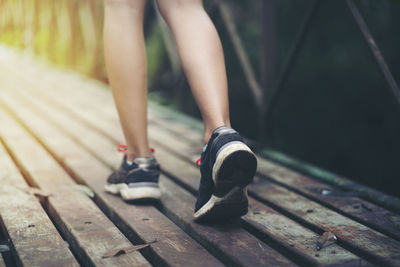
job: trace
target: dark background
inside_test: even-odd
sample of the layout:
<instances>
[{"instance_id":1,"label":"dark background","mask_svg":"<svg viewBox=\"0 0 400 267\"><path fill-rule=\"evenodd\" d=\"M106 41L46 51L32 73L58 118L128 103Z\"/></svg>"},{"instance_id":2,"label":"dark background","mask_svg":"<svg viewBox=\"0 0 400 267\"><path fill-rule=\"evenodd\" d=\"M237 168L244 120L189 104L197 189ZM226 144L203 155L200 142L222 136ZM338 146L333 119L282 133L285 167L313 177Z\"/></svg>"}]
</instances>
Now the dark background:
<instances>
[{"instance_id":1,"label":"dark background","mask_svg":"<svg viewBox=\"0 0 400 267\"><path fill-rule=\"evenodd\" d=\"M256 125L260 118L250 93L229 37L217 12L209 12L216 24L224 44L229 79L231 114L233 126L246 136L265 145L349 178L399 197L400 151L400 108L372 53L350 11L345 1L328 1L320 2L317 8L287 77L281 88L282 92L272 112L268 129L260 134ZM366 22L395 79L400 81L400 1L356 1L357 6ZM276 14L275 59L272 83L276 81L293 43L302 21L314 1L287 1L274 1ZM237 25L254 68L260 78L261 25L262 9L260 1L254 1L253 6L247 1L230 1ZM169 82L153 81L153 90L168 99L167 103L193 116L200 118L199 112L191 96L187 83L182 84L180 89L170 87ZM179 90L183 95L174 93Z\"/></svg>"}]
</instances>

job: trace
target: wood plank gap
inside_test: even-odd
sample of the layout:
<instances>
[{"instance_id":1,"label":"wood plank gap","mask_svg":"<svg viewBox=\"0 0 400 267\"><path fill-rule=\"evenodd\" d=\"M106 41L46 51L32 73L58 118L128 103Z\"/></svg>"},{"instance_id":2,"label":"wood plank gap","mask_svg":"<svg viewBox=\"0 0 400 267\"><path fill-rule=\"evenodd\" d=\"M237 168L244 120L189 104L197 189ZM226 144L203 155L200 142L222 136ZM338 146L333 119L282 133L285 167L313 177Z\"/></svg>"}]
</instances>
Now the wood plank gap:
<instances>
[{"instance_id":1,"label":"wood plank gap","mask_svg":"<svg viewBox=\"0 0 400 267\"><path fill-rule=\"evenodd\" d=\"M118 207L124 207L121 211L124 215L124 221L129 224L130 233L134 232L133 224L135 224L135 228L139 228L139 226L143 228L142 232L146 238L141 239L148 242L151 238L147 236L158 236L161 240L153 244L150 248L142 251L149 251L155 247L157 248L157 254L153 253L154 258L161 254L164 262L155 262L156 265L160 264L165 265L166 263L178 266L184 266L190 263L193 266L197 264L203 264L216 266L221 265L211 255L205 252L205 250L186 235L176 225L171 222L155 208L151 206L136 206L128 205L119 198L108 194L104 192L103 188L104 180L99 185L98 174L102 173L105 178L108 173L106 168L94 158L80 150L81 154L85 156L85 160L74 161L77 165L73 169L67 162L64 166L69 169L74 178L91 187L96 194L95 201L99 202L100 206L107 207L103 211L108 213L110 217L121 216L117 214ZM66 157L61 157L54 152L58 149L49 149L49 143L44 142L47 147L54 157L59 161L64 161ZM47 133L52 128L43 122L40 126L40 129ZM72 150L77 149L77 145L67 139L63 139ZM81 170L78 169L79 162L87 162L91 166L98 166L90 169L81 165ZM147 223L141 223L144 225L139 225L142 216L149 216L146 220L151 220ZM29 110L24 111L23 108L19 108L18 112L26 114L31 114ZM170 236L171 239L163 239L163 234L158 231L167 231L165 236ZM179 252L182 253L187 253L185 258L183 255L179 257L173 255ZM154 230L149 229L149 224L153 219L156 221L152 223ZM130 215L127 209L138 210ZM64 134L58 132L54 135L60 138ZM81 174L88 171L95 172L90 175ZM197 258L201 258L203 261L195 262L192 261ZM105 198L113 200L110 205L109 201L104 201ZM9 106L16 106L10 104L12 101L8 99ZM92 182L87 183L89 175ZM77 152L69 152L75 155L80 154ZM140 217L134 216L135 213L141 215ZM121 225L121 221L114 222ZM156 226L164 229L155 229ZM47 138L44 134L42 137ZM41 120L37 117L37 121Z\"/></svg>"},{"instance_id":2,"label":"wood plank gap","mask_svg":"<svg viewBox=\"0 0 400 267\"><path fill-rule=\"evenodd\" d=\"M84 123L91 123L90 120L84 120L82 121L87 121ZM75 117L77 117L78 118L82 120L82 119L75 115ZM100 128L100 129L102 128L96 126L96 127L93 128ZM153 133L156 132L157 134L157 131L153 131ZM74 113L72 111L69 112ZM102 132L107 132L105 131L104 131ZM107 134L105 135L110 135L108 134ZM117 139L115 138L114 138L112 139Z\"/></svg>"},{"instance_id":3,"label":"wood plank gap","mask_svg":"<svg viewBox=\"0 0 400 267\"><path fill-rule=\"evenodd\" d=\"M264 250L266 250L262 253L266 255L263 257L267 257L263 260L265 261L269 258L270 262L273 258L271 252L269 254L265 254L266 251L268 246L265 243L264 246ZM190 207L190 212L187 208L187 212L186 212L189 222L193 224L192 219L192 213L193 215L192 207ZM242 240L244 236L248 241L252 241L252 242L252 243L256 244L256 247L258 247L257 243L253 242L256 240L254 237L253 241L251 238L249 240L249 237L246 237L248 234L247 235L243 233L242 236ZM245 262L250 262L257 258L252 257L255 259L251 259L247 258L247 260L242 260ZM230 265L231 265L235 263L231 261L227 261L227 259L225 258L225 262ZM242 253L242 255L246 255L246 254L250 255L252 253L248 253L251 251L247 251L246 253ZM218 234L222 237L227 234L224 231L224 234ZM58 133L54 133L55 134L59 136L61 135ZM288 263L289 262L284 262L285 264L283 265L287 265ZM43 126L40 128L42 128L49 129ZM210 250L214 253L216 252L214 250ZM193 203L194 206L194 197L192 201ZM25 102L23 106L27 106ZM54 110L51 114L55 114ZM222 256L220 255L219 255L220 258ZM200 233L201 236L201 232L197 232ZM232 254L230 255L234 255L236 254ZM275 254L275 258L277 257ZM247 243L246 248L248 245ZM225 253L223 254L226 254L226 250ZM235 235L232 236L235 237ZM216 253L217 257L218 255ZM253 262L256 263L256 262L257 261ZM209 240L208 242L210 243ZM46 117L45 115L44 117ZM69 124L68 122L67 124ZM65 120L64 121L65 123ZM78 131L79 133L79 130ZM215 233L214 234L215 236ZM204 238L203 239L204 241ZM282 262L282 259L281 260Z\"/></svg>"},{"instance_id":4,"label":"wood plank gap","mask_svg":"<svg viewBox=\"0 0 400 267\"><path fill-rule=\"evenodd\" d=\"M315 193L306 192L303 188L304 184L300 182L302 189L299 189L293 186L289 185L271 177L271 175L258 172L257 176L270 182L283 187L304 197L313 201L338 213L362 224L381 233L386 235L391 238L400 241L400 215L394 214L393 213L387 214L389 211L369 202L356 200L348 205L346 202L347 198L358 198L357 194L348 193L332 187L328 185L320 185L316 188L309 188L310 191L315 189ZM372 210L376 210L375 214L368 215L369 221L353 214L353 213L344 211L336 205L317 196L317 194L322 196L321 192L324 190L331 192L335 198L335 194L339 194L338 198L342 197L346 199L342 201L344 206L348 208L348 209L356 207L359 209L365 209L365 212L369 212ZM383 216L377 217L378 213ZM382 225L386 226L388 227L382 227Z\"/></svg>"},{"instance_id":5,"label":"wood plank gap","mask_svg":"<svg viewBox=\"0 0 400 267\"><path fill-rule=\"evenodd\" d=\"M35 180L41 187L52 195L47 198L45 203L50 216L62 232L70 244L75 253L83 264L91 266L99 265L114 266L124 266L127 264L136 264L139 266L147 266L150 264L137 252L135 252L118 257L103 259L101 257L106 251L123 246L127 248L130 244L111 223L106 218L99 210L97 211L89 198L75 188L73 188L73 183L69 176L59 171L57 174L49 175L46 169L36 169L30 160L34 151L38 156L36 158L45 163L53 161L44 157L46 150L38 144L34 138L28 138L28 133L23 132L24 128L5 115L7 114L0 110L0 114L3 122L7 122L7 127L13 127L12 130L25 139L13 139L12 136L14 132L6 132L6 130L0 130L3 139L7 137L5 141L8 148L10 142L16 145L12 153L17 157L15 154L19 152L18 157L25 160L18 159L19 168L24 168L30 179ZM36 148L31 150L29 154L21 152L22 146L21 140L24 140L24 145L28 145ZM66 205L70 196L74 199L74 208L70 204ZM59 181L45 182L50 177L59 179ZM3 102L2 108L7 107L8 111L11 112L10 107ZM32 175L37 174L35 173L41 174L36 178ZM94 235L87 235L91 232L97 233ZM85 213L77 212L82 209ZM54 190L57 185L57 192ZM86 224L87 220L91 224Z\"/></svg>"},{"instance_id":6,"label":"wood plank gap","mask_svg":"<svg viewBox=\"0 0 400 267\"><path fill-rule=\"evenodd\" d=\"M52 113L49 109L47 113L47 114L51 114L49 113L54 114L54 110ZM65 118L62 120L65 121ZM61 116L60 119L62 119ZM190 167L192 166L187 166ZM44 115L44 114L43 113L43 115Z\"/></svg>"},{"instance_id":7,"label":"wood plank gap","mask_svg":"<svg viewBox=\"0 0 400 267\"><path fill-rule=\"evenodd\" d=\"M321 262L326 259L321 258L334 251L336 259L340 259L341 256L351 258L348 262L343 261L341 264L353 265L356 263L365 262L358 258L347 254L340 248L334 246L329 249L319 253L315 251L311 253L310 249L307 251L305 243L311 248L315 245L318 234L311 234L309 230L287 219L278 213L249 197L249 204L250 210L248 214L242 218L241 223L248 231L250 228L252 233L258 232L257 237L269 244L276 244L280 250L285 249L287 253L292 253L293 260L293 254L297 256L297 261L301 256L305 260L311 261L315 264L322 264L326 266L327 262ZM167 152L159 148L157 155L165 171L170 173L173 182L179 180L180 183L185 183L186 187L190 188L189 192L194 193L199 184L197 169L181 159L169 157ZM264 224L259 223L260 218L268 220L275 217L275 221L269 221L270 225L279 224L289 226L274 233L274 228L266 228ZM296 240L294 234L290 231L297 228L297 234L302 233L304 239L308 237L311 241L306 242L301 238ZM291 232L292 239L285 239L284 230ZM293 244L300 243L299 247L306 251L300 252ZM179 189L170 189L169 191L176 191ZM278 235L277 239L274 235ZM314 255L319 254L318 257Z\"/></svg>"},{"instance_id":8,"label":"wood plank gap","mask_svg":"<svg viewBox=\"0 0 400 267\"><path fill-rule=\"evenodd\" d=\"M20 261L20 259L14 260L16 259L14 258L19 256L15 255L15 248L14 248L7 231L5 228L5 224L0 214L0 245L5 245L9 247L11 251L7 251L0 253L0 267L2 263L3 264L5 264L2 266L8 266L12 267L17 266L15 262Z\"/></svg>"},{"instance_id":9,"label":"wood plank gap","mask_svg":"<svg viewBox=\"0 0 400 267\"><path fill-rule=\"evenodd\" d=\"M78 266L79 261L70 249L68 243L52 221L45 208L42 201L40 201L29 192L30 189L19 169L11 152L0 135L0 156L3 175L7 175L0 178L2 185L0 197L0 203L7 202L7 206L3 205L0 208L0 227L2 231L1 235L7 240L6 245L10 246L10 250L6 257L7 262L15 262L16 265L45 265ZM7 176L13 179L7 183ZM53 254L49 258L49 252Z\"/></svg>"},{"instance_id":10,"label":"wood plank gap","mask_svg":"<svg viewBox=\"0 0 400 267\"><path fill-rule=\"evenodd\" d=\"M174 154L181 154L181 158L184 158L186 161L194 163L195 162L188 159L194 157L190 155L191 148L182 143L174 141L172 137L166 136L161 134L163 133L161 129L156 129L153 127L150 135L155 133L158 136L152 141L155 142L158 140L163 140L163 142L157 142L158 145L164 147L171 146L170 151L172 151L172 147L176 150ZM392 260L384 257L374 256L365 251L361 250L349 242L354 241L352 239L348 241L342 241L345 243L338 242L341 244L347 249L356 254L366 258L370 261L376 264ZM329 228L326 227L312 227L313 223L308 223L308 221L302 220L297 219L302 217L289 212L283 208L279 210L279 211L292 219L317 232L321 233ZM392 250L395 256L397 251L392 247L385 244L388 242L393 243L398 245L398 243L393 240L388 239L385 243L382 239L381 244ZM252 188L256 188L253 183L250 187L249 194L254 197L258 195L252 193ZM263 201L263 202L275 208L279 207L276 205L272 206L272 202ZM380 235L371 229L369 232L374 235L378 237ZM358 246L365 247L369 247L365 244L359 243ZM394 262L399 261L394 255ZM294 193L288 192L284 194L292 194ZM256 198L260 200L264 198ZM333 227L332 231L335 232L334 229ZM385 252L382 249L381 252Z\"/></svg>"}]
</instances>

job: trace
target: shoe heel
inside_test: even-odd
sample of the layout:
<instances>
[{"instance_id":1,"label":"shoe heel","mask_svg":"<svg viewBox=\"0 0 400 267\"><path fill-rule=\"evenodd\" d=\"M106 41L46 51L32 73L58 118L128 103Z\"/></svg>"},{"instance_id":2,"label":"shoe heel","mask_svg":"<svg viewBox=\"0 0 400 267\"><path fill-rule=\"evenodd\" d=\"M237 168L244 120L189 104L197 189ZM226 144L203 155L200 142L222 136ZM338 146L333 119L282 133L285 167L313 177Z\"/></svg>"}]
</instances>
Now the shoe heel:
<instances>
[{"instance_id":1,"label":"shoe heel","mask_svg":"<svg viewBox=\"0 0 400 267\"><path fill-rule=\"evenodd\" d=\"M232 219L238 218L244 215L248 212L248 203L247 192L245 188L235 187L227 193L224 197L220 198L214 195L210 199L201 209L194 214L195 221L200 222L215 222L223 220L224 221Z\"/></svg>"},{"instance_id":2,"label":"shoe heel","mask_svg":"<svg viewBox=\"0 0 400 267\"><path fill-rule=\"evenodd\" d=\"M231 153L225 157L220 165L219 169L215 171L215 176L213 177L215 185L214 190L214 195L221 197L225 195L229 192L236 186L244 188L253 181L254 177L257 167L257 161L255 156L251 150L246 146L247 150L241 149L237 150Z\"/></svg>"}]
</instances>

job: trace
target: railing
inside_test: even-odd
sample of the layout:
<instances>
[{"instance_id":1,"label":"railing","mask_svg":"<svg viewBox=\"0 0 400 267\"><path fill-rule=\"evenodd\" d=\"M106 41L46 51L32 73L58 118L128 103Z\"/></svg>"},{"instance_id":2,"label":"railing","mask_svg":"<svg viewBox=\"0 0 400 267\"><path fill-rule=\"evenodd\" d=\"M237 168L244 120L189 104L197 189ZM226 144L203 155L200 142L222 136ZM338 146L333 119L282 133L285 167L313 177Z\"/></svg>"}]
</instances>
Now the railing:
<instances>
[{"instance_id":1,"label":"railing","mask_svg":"<svg viewBox=\"0 0 400 267\"><path fill-rule=\"evenodd\" d=\"M104 61L102 50L102 35L103 13L102 1L96 0L20 0L16 1L10 0L2 0L0 3L0 40L6 44L18 47L26 51L30 51L55 63L64 66L68 66L93 76L104 81L105 77Z\"/></svg>"}]
</instances>

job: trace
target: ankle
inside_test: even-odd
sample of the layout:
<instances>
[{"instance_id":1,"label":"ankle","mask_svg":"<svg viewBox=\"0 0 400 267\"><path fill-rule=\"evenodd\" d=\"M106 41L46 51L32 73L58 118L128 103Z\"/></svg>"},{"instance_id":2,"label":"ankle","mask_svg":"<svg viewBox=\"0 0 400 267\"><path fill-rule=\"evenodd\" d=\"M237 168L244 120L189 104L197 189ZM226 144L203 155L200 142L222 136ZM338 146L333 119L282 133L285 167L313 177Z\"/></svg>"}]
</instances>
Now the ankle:
<instances>
[{"instance_id":1,"label":"ankle","mask_svg":"<svg viewBox=\"0 0 400 267\"><path fill-rule=\"evenodd\" d=\"M217 129L219 127L224 126L231 127L231 125L229 121L225 122L219 123L206 127L208 126L205 126L204 131L204 140L203 138L204 145L207 144L211 136L215 129Z\"/></svg>"},{"instance_id":2,"label":"ankle","mask_svg":"<svg viewBox=\"0 0 400 267\"><path fill-rule=\"evenodd\" d=\"M132 162L137 158L149 158L153 156L149 148L145 151L136 151L132 152L128 151L126 155L126 160L130 162Z\"/></svg>"}]
</instances>

